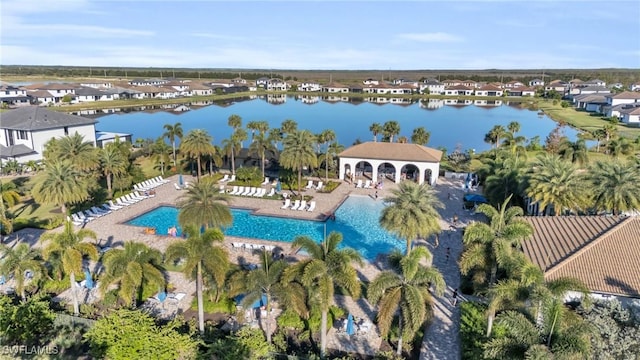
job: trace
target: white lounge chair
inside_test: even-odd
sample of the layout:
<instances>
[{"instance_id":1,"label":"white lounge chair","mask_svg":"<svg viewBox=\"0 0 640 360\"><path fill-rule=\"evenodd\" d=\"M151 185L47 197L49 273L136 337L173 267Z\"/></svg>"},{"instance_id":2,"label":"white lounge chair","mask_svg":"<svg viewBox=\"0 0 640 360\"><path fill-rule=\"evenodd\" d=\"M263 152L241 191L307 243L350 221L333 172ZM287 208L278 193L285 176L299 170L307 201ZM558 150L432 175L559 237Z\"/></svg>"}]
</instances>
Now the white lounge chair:
<instances>
[{"instance_id":1,"label":"white lounge chair","mask_svg":"<svg viewBox=\"0 0 640 360\"><path fill-rule=\"evenodd\" d=\"M253 196L256 197L263 197L266 193L266 189L264 188L258 188L256 192Z\"/></svg>"},{"instance_id":2,"label":"white lounge chair","mask_svg":"<svg viewBox=\"0 0 640 360\"><path fill-rule=\"evenodd\" d=\"M67 215L67 220L77 226L81 226L85 223L84 222L78 219L79 220L75 220L68 216Z\"/></svg>"},{"instance_id":3,"label":"white lounge chair","mask_svg":"<svg viewBox=\"0 0 640 360\"><path fill-rule=\"evenodd\" d=\"M316 185L316 190L321 190L323 186L323 181L319 181L317 187Z\"/></svg>"},{"instance_id":4,"label":"white lounge chair","mask_svg":"<svg viewBox=\"0 0 640 360\"><path fill-rule=\"evenodd\" d=\"M244 191L239 195L244 196L248 195L252 188L250 187L245 187Z\"/></svg>"},{"instance_id":5,"label":"white lounge chair","mask_svg":"<svg viewBox=\"0 0 640 360\"><path fill-rule=\"evenodd\" d=\"M229 180L229 175L227 174L225 174L223 178L218 181L221 182L225 182Z\"/></svg>"},{"instance_id":6,"label":"white lounge chair","mask_svg":"<svg viewBox=\"0 0 640 360\"><path fill-rule=\"evenodd\" d=\"M149 197L149 196L141 194L137 191L135 191L130 194L130 196L133 198L139 200L143 200Z\"/></svg>"},{"instance_id":7,"label":"white lounge chair","mask_svg":"<svg viewBox=\"0 0 640 360\"><path fill-rule=\"evenodd\" d=\"M118 210L124 207L125 206L115 205L112 200L109 200L108 203L109 207L113 209Z\"/></svg>"},{"instance_id":8,"label":"white lounge chair","mask_svg":"<svg viewBox=\"0 0 640 360\"><path fill-rule=\"evenodd\" d=\"M282 209L286 209L290 207L291 203L291 199L290 198L286 198L288 199L285 199L284 205L280 208Z\"/></svg>"},{"instance_id":9,"label":"white lounge chair","mask_svg":"<svg viewBox=\"0 0 640 360\"><path fill-rule=\"evenodd\" d=\"M225 193L225 187L224 185L220 185L219 189L219 193Z\"/></svg>"},{"instance_id":10,"label":"white lounge chair","mask_svg":"<svg viewBox=\"0 0 640 360\"><path fill-rule=\"evenodd\" d=\"M86 221L81 218L77 213L73 213L75 214L72 214L72 220L74 223L78 223L83 224L87 222L88 222L88 220Z\"/></svg>"},{"instance_id":11,"label":"white lounge chair","mask_svg":"<svg viewBox=\"0 0 640 360\"><path fill-rule=\"evenodd\" d=\"M275 195L275 188L272 187L269 193L267 194L265 195L269 197L270 197L274 195Z\"/></svg>"},{"instance_id":12,"label":"white lounge chair","mask_svg":"<svg viewBox=\"0 0 640 360\"><path fill-rule=\"evenodd\" d=\"M269 182L269 177L265 177L265 179L261 184L261 186L267 185Z\"/></svg>"},{"instance_id":13,"label":"white lounge chair","mask_svg":"<svg viewBox=\"0 0 640 360\"><path fill-rule=\"evenodd\" d=\"M240 195L245 191L245 187L243 186L239 186L238 191L233 195Z\"/></svg>"},{"instance_id":14,"label":"white lounge chair","mask_svg":"<svg viewBox=\"0 0 640 360\"><path fill-rule=\"evenodd\" d=\"M167 179L164 179L162 175L158 176L158 177L160 181L160 182L165 183L167 183L171 181Z\"/></svg>"},{"instance_id":15,"label":"white lounge chair","mask_svg":"<svg viewBox=\"0 0 640 360\"><path fill-rule=\"evenodd\" d=\"M235 181L236 180L236 176L237 175L233 174L228 181L231 182Z\"/></svg>"},{"instance_id":16,"label":"white lounge chair","mask_svg":"<svg viewBox=\"0 0 640 360\"><path fill-rule=\"evenodd\" d=\"M132 203L128 201L127 201L122 197L120 197L116 199L116 203L121 206L125 207L131 205Z\"/></svg>"},{"instance_id":17,"label":"white lounge chair","mask_svg":"<svg viewBox=\"0 0 640 360\"><path fill-rule=\"evenodd\" d=\"M311 189L313 186L314 188L313 181L311 180L309 180L307 186L306 185L305 189Z\"/></svg>"},{"instance_id":18,"label":"white lounge chair","mask_svg":"<svg viewBox=\"0 0 640 360\"><path fill-rule=\"evenodd\" d=\"M246 196L252 197L251 196L255 195L256 191L257 193L257 188L255 187L251 187L249 192Z\"/></svg>"},{"instance_id":19,"label":"white lounge chair","mask_svg":"<svg viewBox=\"0 0 640 360\"><path fill-rule=\"evenodd\" d=\"M307 205L307 204L306 200L302 200L298 208L297 209L298 211L302 211L306 209Z\"/></svg>"},{"instance_id":20,"label":"white lounge chair","mask_svg":"<svg viewBox=\"0 0 640 360\"><path fill-rule=\"evenodd\" d=\"M362 188L363 184L361 179L358 179L357 183L355 187L358 188Z\"/></svg>"},{"instance_id":21,"label":"white lounge chair","mask_svg":"<svg viewBox=\"0 0 640 360\"><path fill-rule=\"evenodd\" d=\"M295 200L293 205L292 205L290 209L293 210L297 210L300 205L300 200L298 199L296 200Z\"/></svg>"},{"instance_id":22,"label":"white lounge chair","mask_svg":"<svg viewBox=\"0 0 640 360\"><path fill-rule=\"evenodd\" d=\"M231 195L235 195L236 194L238 190L238 186L233 186L232 190L228 193Z\"/></svg>"},{"instance_id":23,"label":"white lounge chair","mask_svg":"<svg viewBox=\"0 0 640 360\"><path fill-rule=\"evenodd\" d=\"M105 203L103 204L102 204L100 208L105 210L113 212L114 211L118 210L119 209L112 208L109 204Z\"/></svg>"},{"instance_id":24,"label":"white lounge chair","mask_svg":"<svg viewBox=\"0 0 640 360\"><path fill-rule=\"evenodd\" d=\"M124 199L129 201L132 202L136 203L143 199L140 199L136 198L130 193L124 195Z\"/></svg>"},{"instance_id":25,"label":"white lounge chair","mask_svg":"<svg viewBox=\"0 0 640 360\"><path fill-rule=\"evenodd\" d=\"M176 190L182 190L182 186L181 188L177 183L173 183Z\"/></svg>"},{"instance_id":26,"label":"white lounge chair","mask_svg":"<svg viewBox=\"0 0 640 360\"><path fill-rule=\"evenodd\" d=\"M111 213L111 210L102 209L98 207L94 206L90 208L92 209L91 210L96 213L104 214L105 215Z\"/></svg>"},{"instance_id":27,"label":"white lounge chair","mask_svg":"<svg viewBox=\"0 0 640 360\"><path fill-rule=\"evenodd\" d=\"M366 180L364 185L363 188L371 188L371 180Z\"/></svg>"},{"instance_id":28,"label":"white lounge chair","mask_svg":"<svg viewBox=\"0 0 640 360\"><path fill-rule=\"evenodd\" d=\"M311 212L315 210L316 205L316 201L312 201L314 200L310 201L309 206L307 210L309 212Z\"/></svg>"}]
</instances>

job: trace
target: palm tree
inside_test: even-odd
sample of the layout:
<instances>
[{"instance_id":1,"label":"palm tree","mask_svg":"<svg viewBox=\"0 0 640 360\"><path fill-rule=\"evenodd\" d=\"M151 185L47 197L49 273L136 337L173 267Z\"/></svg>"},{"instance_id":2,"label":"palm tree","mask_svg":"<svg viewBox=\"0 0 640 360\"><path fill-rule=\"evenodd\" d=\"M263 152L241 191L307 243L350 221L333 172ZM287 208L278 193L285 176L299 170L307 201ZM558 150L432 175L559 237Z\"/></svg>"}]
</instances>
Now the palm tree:
<instances>
[{"instance_id":1,"label":"palm tree","mask_svg":"<svg viewBox=\"0 0 640 360\"><path fill-rule=\"evenodd\" d=\"M483 166L478 170L479 175L485 179L484 184L484 193L491 204L497 205L502 203L513 194L519 194L523 192L523 177L527 163L524 158L515 155L509 152L500 151L496 153L495 158L487 158L484 162Z\"/></svg>"},{"instance_id":2,"label":"palm tree","mask_svg":"<svg viewBox=\"0 0 640 360\"><path fill-rule=\"evenodd\" d=\"M261 160L261 165L262 177L266 176L265 175L265 157L267 152L276 150L271 139L267 136L265 132L260 131L257 136L254 137L252 142L249 148L249 152L257 154Z\"/></svg>"},{"instance_id":3,"label":"palm tree","mask_svg":"<svg viewBox=\"0 0 640 360\"><path fill-rule=\"evenodd\" d=\"M322 131L319 138L319 143L323 143L326 147L325 152L325 181L328 181L329 154L328 144L332 143L336 139L336 135L334 131L330 129L329 129Z\"/></svg>"},{"instance_id":4,"label":"palm tree","mask_svg":"<svg viewBox=\"0 0 640 360\"><path fill-rule=\"evenodd\" d=\"M520 123L516 121L511 121L507 126L508 131L513 135L520 131L521 127Z\"/></svg>"},{"instance_id":5,"label":"palm tree","mask_svg":"<svg viewBox=\"0 0 640 360\"><path fill-rule=\"evenodd\" d=\"M304 249L309 255L308 259L301 261L286 269L283 280L285 284L297 278L308 289L309 303L312 307L319 307L321 314L321 355L324 356L326 345L328 311L334 300L334 289L336 285L347 292L354 298L359 298L361 289L356 270L351 264L355 262L362 267L363 262L359 252L350 248L338 248L342 240L342 233L332 232L319 244L309 237L299 236L294 239L291 247Z\"/></svg>"},{"instance_id":6,"label":"palm tree","mask_svg":"<svg viewBox=\"0 0 640 360\"><path fill-rule=\"evenodd\" d=\"M579 173L576 165L561 159L558 155L550 154L545 154L538 157L530 170L527 178L528 186L525 193L533 200L539 202L540 208L546 208L548 205L553 207L554 215L558 215L565 209L581 209L586 205L585 180L583 176Z\"/></svg>"},{"instance_id":7,"label":"palm tree","mask_svg":"<svg viewBox=\"0 0 640 360\"><path fill-rule=\"evenodd\" d=\"M640 209L640 189L636 184L637 179L640 178L640 169L627 163L617 160L612 161L601 161L597 162L591 167L588 177L592 189L589 190L593 197L595 208L603 210L612 210L614 214L618 214L623 211Z\"/></svg>"},{"instance_id":8,"label":"palm tree","mask_svg":"<svg viewBox=\"0 0 640 360\"><path fill-rule=\"evenodd\" d=\"M113 249L105 253L103 260L105 271L100 282L100 289L103 294L108 290L110 286L117 284L119 288L117 295L129 305L134 305L136 299L141 300L143 288L148 287L159 289L165 287L165 281L162 264L162 254L158 250L147 247L145 244L128 240L124 245L124 249Z\"/></svg>"},{"instance_id":9,"label":"palm tree","mask_svg":"<svg viewBox=\"0 0 640 360\"><path fill-rule=\"evenodd\" d=\"M588 163L588 150L584 139L579 139L574 142L566 138L561 141L559 150L559 154L562 158L571 162L575 164L584 165Z\"/></svg>"},{"instance_id":10,"label":"palm tree","mask_svg":"<svg viewBox=\"0 0 640 360\"><path fill-rule=\"evenodd\" d=\"M8 235L13 232L13 222L10 215L8 213L7 209L13 207L19 202L21 198L20 194L16 190L16 186L14 182L3 183L0 181L0 227L0 237L3 233Z\"/></svg>"},{"instance_id":11,"label":"palm tree","mask_svg":"<svg viewBox=\"0 0 640 360\"><path fill-rule=\"evenodd\" d=\"M373 123L369 128L369 132L370 130L373 134L373 141L376 142L377 142L377 138L378 134L382 133L383 129L381 124L377 123Z\"/></svg>"},{"instance_id":12,"label":"palm tree","mask_svg":"<svg viewBox=\"0 0 640 360\"><path fill-rule=\"evenodd\" d=\"M619 157L622 155L629 155L633 152L634 148L632 144L625 138L617 138L619 139L614 139L610 141L607 145L607 152L614 157Z\"/></svg>"},{"instance_id":13,"label":"palm tree","mask_svg":"<svg viewBox=\"0 0 640 360\"><path fill-rule=\"evenodd\" d=\"M314 149L314 137L312 133L306 130L295 131L287 135L284 140L284 149L280 156L280 163L284 167L298 172L298 193L301 194L302 171L305 166L313 167L317 166L317 158Z\"/></svg>"},{"instance_id":14,"label":"palm tree","mask_svg":"<svg viewBox=\"0 0 640 360\"><path fill-rule=\"evenodd\" d=\"M176 148L176 139L182 139L183 135L183 131L181 123L177 121L174 125L166 124L162 127L166 130L162 137L167 138L171 143L173 151L173 161L174 167L177 167Z\"/></svg>"},{"instance_id":15,"label":"palm tree","mask_svg":"<svg viewBox=\"0 0 640 360\"><path fill-rule=\"evenodd\" d=\"M251 130L251 136L252 142L255 136L255 133L258 129L258 122L256 121L249 121L246 126L247 128L247 129Z\"/></svg>"},{"instance_id":16,"label":"palm tree","mask_svg":"<svg viewBox=\"0 0 640 360\"><path fill-rule=\"evenodd\" d=\"M411 137L411 142L415 144L423 145L427 145L430 139L430 132L429 132L423 127L419 127L414 129L412 134Z\"/></svg>"},{"instance_id":17,"label":"palm tree","mask_svg":"<svg viewBox=\"0 0 640 360\"><path fill-rule=\"evenodd\" d=\"M394 271L385 271L379 274L370 284L367 290L367 297L370 303L378 305L377 321L382 337L386 337L390 329L394 317L397 312L399 319L399 336L396 355L400 356L402 352L403 338L412 339L419 328L430 315L433 301L429 290L432 285L436 295L441 297L446 286L443 276L437 269L421 265L421 261L431 262L432 255L426 247L420 247L404 257L397 250L390 254L389 261Z\"/></svg>"},{"instance_id":18,"label":"palm tree","mask_svg":"<svg viewBox=\"0 0 640 360\"><path fill-rule=\"evenodd\" d=\"M306 295L305 289L298 282L289 282L285 283L282 281L284 272L288 265L286 261L282 260L275 260L271 253L265 250L260 253L261 263L257 269L245 272L239 272L231 280L232 284L232 288L236 289L233 295L240 294L244 294L241 304L245 307L249 306L262 298L263 294L266 298L265 308L267 313L265 334L268 342L271 343L272 303L274 298L278 299L281 303L287 303L286 308L291 308L300 314L306 314L307 310L305 301Z\"/></svg>"},{"instance_id":19,"label":"palm tree","mask_svg":"<svg viewBox=\"0 0 640 360\"><path fill-rule=\"evenodd\" d=\"M232 215L227 205L229 200L228 195L219 192L215 183L208 178L196 182L191 186L186 189L186 193L179 198L177 205L180 210L178 218L180 224L184 229L191 225L208 228L213 227L221 227L231 225L233 220Z\"/></svg>"},{"instance_id":20,"label":"palm tree","mask_svg":"<svg viewBox=\"0 0 640 360\"><path fill-rule=\"evenodd\" d=\"M276 150L279 150L279 143L283 140L283 136L282 132L280 128L271 128L268 133L268 138L269 138L271 142L275 144Z\"/></svg>"},{"instance_id":21,"label":"palm tree","mask_svg":"<svg viewBox=\"0 0 640 360\"><path fill-rule=\"evenodd\" d=\"M231 166L232 174L235 174L235 154L240 152L242 148L242 142L247 139L247 134L245 130L241 128L236 129L228 139L223 140L223 146L226 152L231 158Z\"/></svg>"},{"instance_id":22,"label":"palm tree","mask_svg":"<svg viewBox=\"0 0 640 360\"><path fill-rule=\"evenodd\" d=\"M520 154L526 158L527 152L525 145L526 139L524 136L517 136L510 132L508 132L503 135L504 136L503 145L507 147L513 155L519 156Z\"/></svg>"},{"instance_id":23,"label":"palm tree","mask_svg":"<svg viewBox=\"0 0 640 360\"><path fill-rule=\"evenodd\" d=\"M180 151L189 157L195 157L197 162L197 174L198 180L201 176L201 157L204 155L211 155L215 150L212 144L212 138L205 130L199 129L189 131L180 145Z\"/></svg>"},{"instance_id":24,"label":"palm tree","mask_svg":"<svg viewBox=\"0 0 640 360\"><path fill-rule=\"evenodd\" d=\"M484 141L491 144L497 148L498 148L500 143L500 139L506 134L506 131L504 127L500 125L495 125L485 136Z\"/></svg>"},{"instance_id":25,"label":"palm tree","mask_svg":"<svg viewBox=\"0 0 640 360\"><path fill-rule=\"evenodd\" d=\"M385 197L384 201L387 206L383 209L380 219L380 225L384 228L402 239L406 239L406 255L410 254L413 241L418 237L426 239L431 235L440 233L441 229L439 222L440 218L437 208L442 208L443 204L438 200L435 194L435 190L425 183L419 185L411 181L404 181L399 184L397 188L391 190L391 196Z\"/></svg>"},{"instance_id":26,"label":"palm tree","mask_svg":"<svg viewBox=\"0 0 640 360\"><path fill-rule=\"evenodd\" d=\"M68 161L50 161L47 165L44 171L32 178L33 187L31 193L34 199L39 203L59 205L63 214L67 213L67 204L71 204L83 201L89 197L87 180L74 164Z\"/></svg>"},{"instance_id":27,"label":"palm tree","mask_svg":"<svg viewBox=\"0 0 640 360\"><path fill-rule=\"evenodd\" d=\"M79 303L76 288L76 274L81 274L83 270L83 260L85 255L94 261L98 259L99 254L95 246L91 243L83 242L87 238L95 240L98 239L96 233L88 229L81 229L75 233L72 222L66 221L62 232L54 233L50 232L46 233L41 236L41 242L51 241L43 250L44 259L48 260L54 257L61 260L62 269L64 273L69 275L71 288L74 314L79 315Z\"/></svg>"},{"instance_id":28,"label":"palm tree","mask_svg":"<svg viewBox=\"0 0 640 360\"><path fill-rule=\"evenodd\" d=\"M327 149L326 159L326 163L333 169L336 165L334 160L337 155L338 154L345 150L345 147L337 142L330 143Z\"/></svg>"},{"instance_id":29,"label":"palm tree","mask_svg":"<svg viewBox=\"0 0 640 360\"><path fill-rule=\"evenodd\" d=\"M15 289L20 294L22 299L26 301L25 287L25 283L27 279L27 271L31 272L33 282L38 282L45 272L43 264L40 257L40 252L36 249L32 248L26 243L20 243L12 247L2 244L0 246L0 273L6 276L13 275L15 282Z\"/></svg>"},{"instance_id":30,"label":"palm tree","mask_svg":"<svg viewBox=\"0 0 640 360\"><path fill-rule=\"evenodd\" d=\"M73 135L67 136L57 139L52 139L47 142L44 155L47 162L54 161L70 161L81 172L89 171L97 168L99 164L97 155L97 151L92 142L84 141L84 137L78 133L76 131Z\"/></svg>"},{"instance_id":31,"label":"palm tree","mask_svg":"<svg viewBox=\"0 0 640 360\"><path fill-rule=\"evenodd\" d=\"M108 198L111 198L112 194L112 177L120 175L126 172L128 165L128 160L124 157L117 144L113 143L109 143L103 148L99 150L98 155L104 177L105 175L107 186Z\"/></svg>"},{"instance_id":32,"label":"palm tree","mask_svg":"<svg viewBox=\"0 0 640 360\"><path fill-rule=\"evenodd\" d=\"M165 253L165 261L169 264L173 263L181 259L185 260L182 270L185 275L196 279L196 284L198 308L199 329L201 333L204 333L204 322L203 287L203 271L211 275L219 285L224 283L227 271L230 265L228 254L226 250L219 246L215 246L214 242L223 242L224 236L220 230L216 228L207 230L201 234L199 226L188 225L184 231L187 236L187 240L171 243ZM216 296L216 301L220 300Z\"/></svg>"},{"instance_id":33,"label":"palm tree","mask_svg":"<svg viewBox=\"0 0 640 360\"><path fill-rule=\"evenodd\" d=\"M171 148L164 142L163 138L158 138L152 147L152 160L155 164L159 165L162 176L165 174L165 169L170 158ZM174 162L174 168L176 165Z\"/></svg>"},{"instance_id":34,"label":"palm tree","mask_svg":"<svg viewBox=\"0 0 640 360\"><path fill-rule=\"evenodd\" d=\"M517 256L513 254L518 251L521 242L533 234L533 227L520 217L524 211L519 207L507 207L511 197L510 195L497 209L487 204L478 205L477 211L487 216L489 223L475 222L469 225L465 230L463 237L465 248L459 262L461 273L465 275L474 270L476 280L485 281L490 288L496 283L498 270L513 268ZM488 337L491 333L495 313L489 312L487 332ZM488 273L488 281L485 280Z\"/></svg>"},{"instance_id":35,"label":"palm tree","mask_svg":"<svg viewBox=\"0 0 640 360\"><path fill-rule=\"evenodd\" d=\"M281 125L281 129L282 133L286 135L291 134L297 131L298 130L298 126L297 122L291 119L287 119L283 121Z\"/></svg>"},{"instance_id":36,"label":"palm tree","mask_svg":"<svg viewBox=\"0 0 640 360\"><path fill-rule=\"evenodd\" d=\"M384 138L390 139L389 140L389 142L393 142L394 136L398 135L400 132L400 126L398 122L393 120L384 123L383 128L383 132Z\"/></svg>"}]
</instances>

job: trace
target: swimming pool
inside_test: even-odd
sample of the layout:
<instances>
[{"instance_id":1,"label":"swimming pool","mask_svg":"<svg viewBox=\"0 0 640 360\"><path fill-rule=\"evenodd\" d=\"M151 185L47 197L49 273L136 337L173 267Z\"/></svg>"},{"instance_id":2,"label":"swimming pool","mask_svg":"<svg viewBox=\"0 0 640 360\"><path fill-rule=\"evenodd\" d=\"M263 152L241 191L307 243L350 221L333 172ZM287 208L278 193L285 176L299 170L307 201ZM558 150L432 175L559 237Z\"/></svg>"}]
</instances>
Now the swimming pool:
<instances>
[{"instance_id":1,"label":"swimming pool","mask_svg":"<svg viewBox=\"0 0 640 360\"><path fill-rule=\"evenodd\" d=\"M222 230L226 235L239 237L291 242L298 236L305 235L317 241L324 239L325 223L327 234L332 231L342 232L343 238L342 246L346 246L359 250L363 257L371 260L381 253L387 253L394 249L405 250L405 242L400 240L380 227L379 219L384 203L380 200L376 201L367 196L349 196L336 212L336 219L324 222L257 215L253 215L250 210L232 208L233 222L232 226ZM131 220L127 223L131 225L156 228L159 234L166 234L169 228L177 225L178 209L174 207L164 206L155 209ZM178 228L179 235L182 229Z\"/></svg>"}]
</instances>

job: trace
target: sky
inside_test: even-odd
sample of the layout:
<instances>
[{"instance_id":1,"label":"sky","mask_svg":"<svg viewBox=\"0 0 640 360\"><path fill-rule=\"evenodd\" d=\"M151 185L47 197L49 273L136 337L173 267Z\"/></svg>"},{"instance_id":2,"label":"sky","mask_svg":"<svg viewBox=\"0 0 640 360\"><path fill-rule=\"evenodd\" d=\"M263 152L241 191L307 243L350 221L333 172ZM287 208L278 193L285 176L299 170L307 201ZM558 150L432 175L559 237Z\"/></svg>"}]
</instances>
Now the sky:
<instances>
[{"instance_id":1,"label":"sky","mask_svg":"<svg viewBox=\"0 0 640 360\"><path fill-rule=\"evenodd\" d=\"M0 0L0 65L46 65L193 68L320 70L529 69L590 68L640 68L640 1L544 1L540 0L486 1L262 1L100 0Z\"/></svg>"}]
</instances>

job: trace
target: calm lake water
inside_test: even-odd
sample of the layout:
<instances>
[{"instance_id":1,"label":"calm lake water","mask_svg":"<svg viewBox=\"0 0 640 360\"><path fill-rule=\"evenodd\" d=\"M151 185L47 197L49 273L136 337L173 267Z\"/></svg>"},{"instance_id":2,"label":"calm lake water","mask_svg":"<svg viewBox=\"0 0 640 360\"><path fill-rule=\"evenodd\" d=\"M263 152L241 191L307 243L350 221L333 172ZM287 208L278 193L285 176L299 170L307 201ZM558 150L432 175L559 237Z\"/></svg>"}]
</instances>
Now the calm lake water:
<instances>
[{"instance_id":1,"label":"calm lake water","mask_svg":"<svg viewBox=\"0 0 640 360\"><path fill-rule=\"evenodd\" d=\"M494 125L504 125L517 120L521 125L520 135L530 138L537 135L543 144L546 137L555 127L556 123L545 115L540 115L535 111L520 108L517 104L482 106L473 105L473 101L468 105L445 105L446 100L434 100L430 103L416 102L405 104L382 104L353 99L349 101L330 101L314 99L302 99L288 95L284 101L262 98L246 99L205 106L190 106L187 111L184 106L172 109L157 109L124 113L120 112L98 117L97 129L103 131L132 133L133 138L157 138L164 133L163 125L181 122L185 133L192 129L200 128L205 129L214 137L214 143L219 144L232 133L227 123L229 115L236 114L242 117L244 127L250 121L267 121L271 127L279 127L284 119L294 119L300 129L307 129L317 134L328 128L334 130L340 143L348 147L357 139L370 142L373 138L368 126L375 122L382 123L391 120L399 121L402 135L410 137L414 128L423 126L432 134L428 146L436 148L441 146L451 151L459 147L463 150L472 149L483 151L491 147L483 141L485 135ZM572 140L576 139L577 131L567 127L563 131Z\"/></svg>"}]
</instances>

